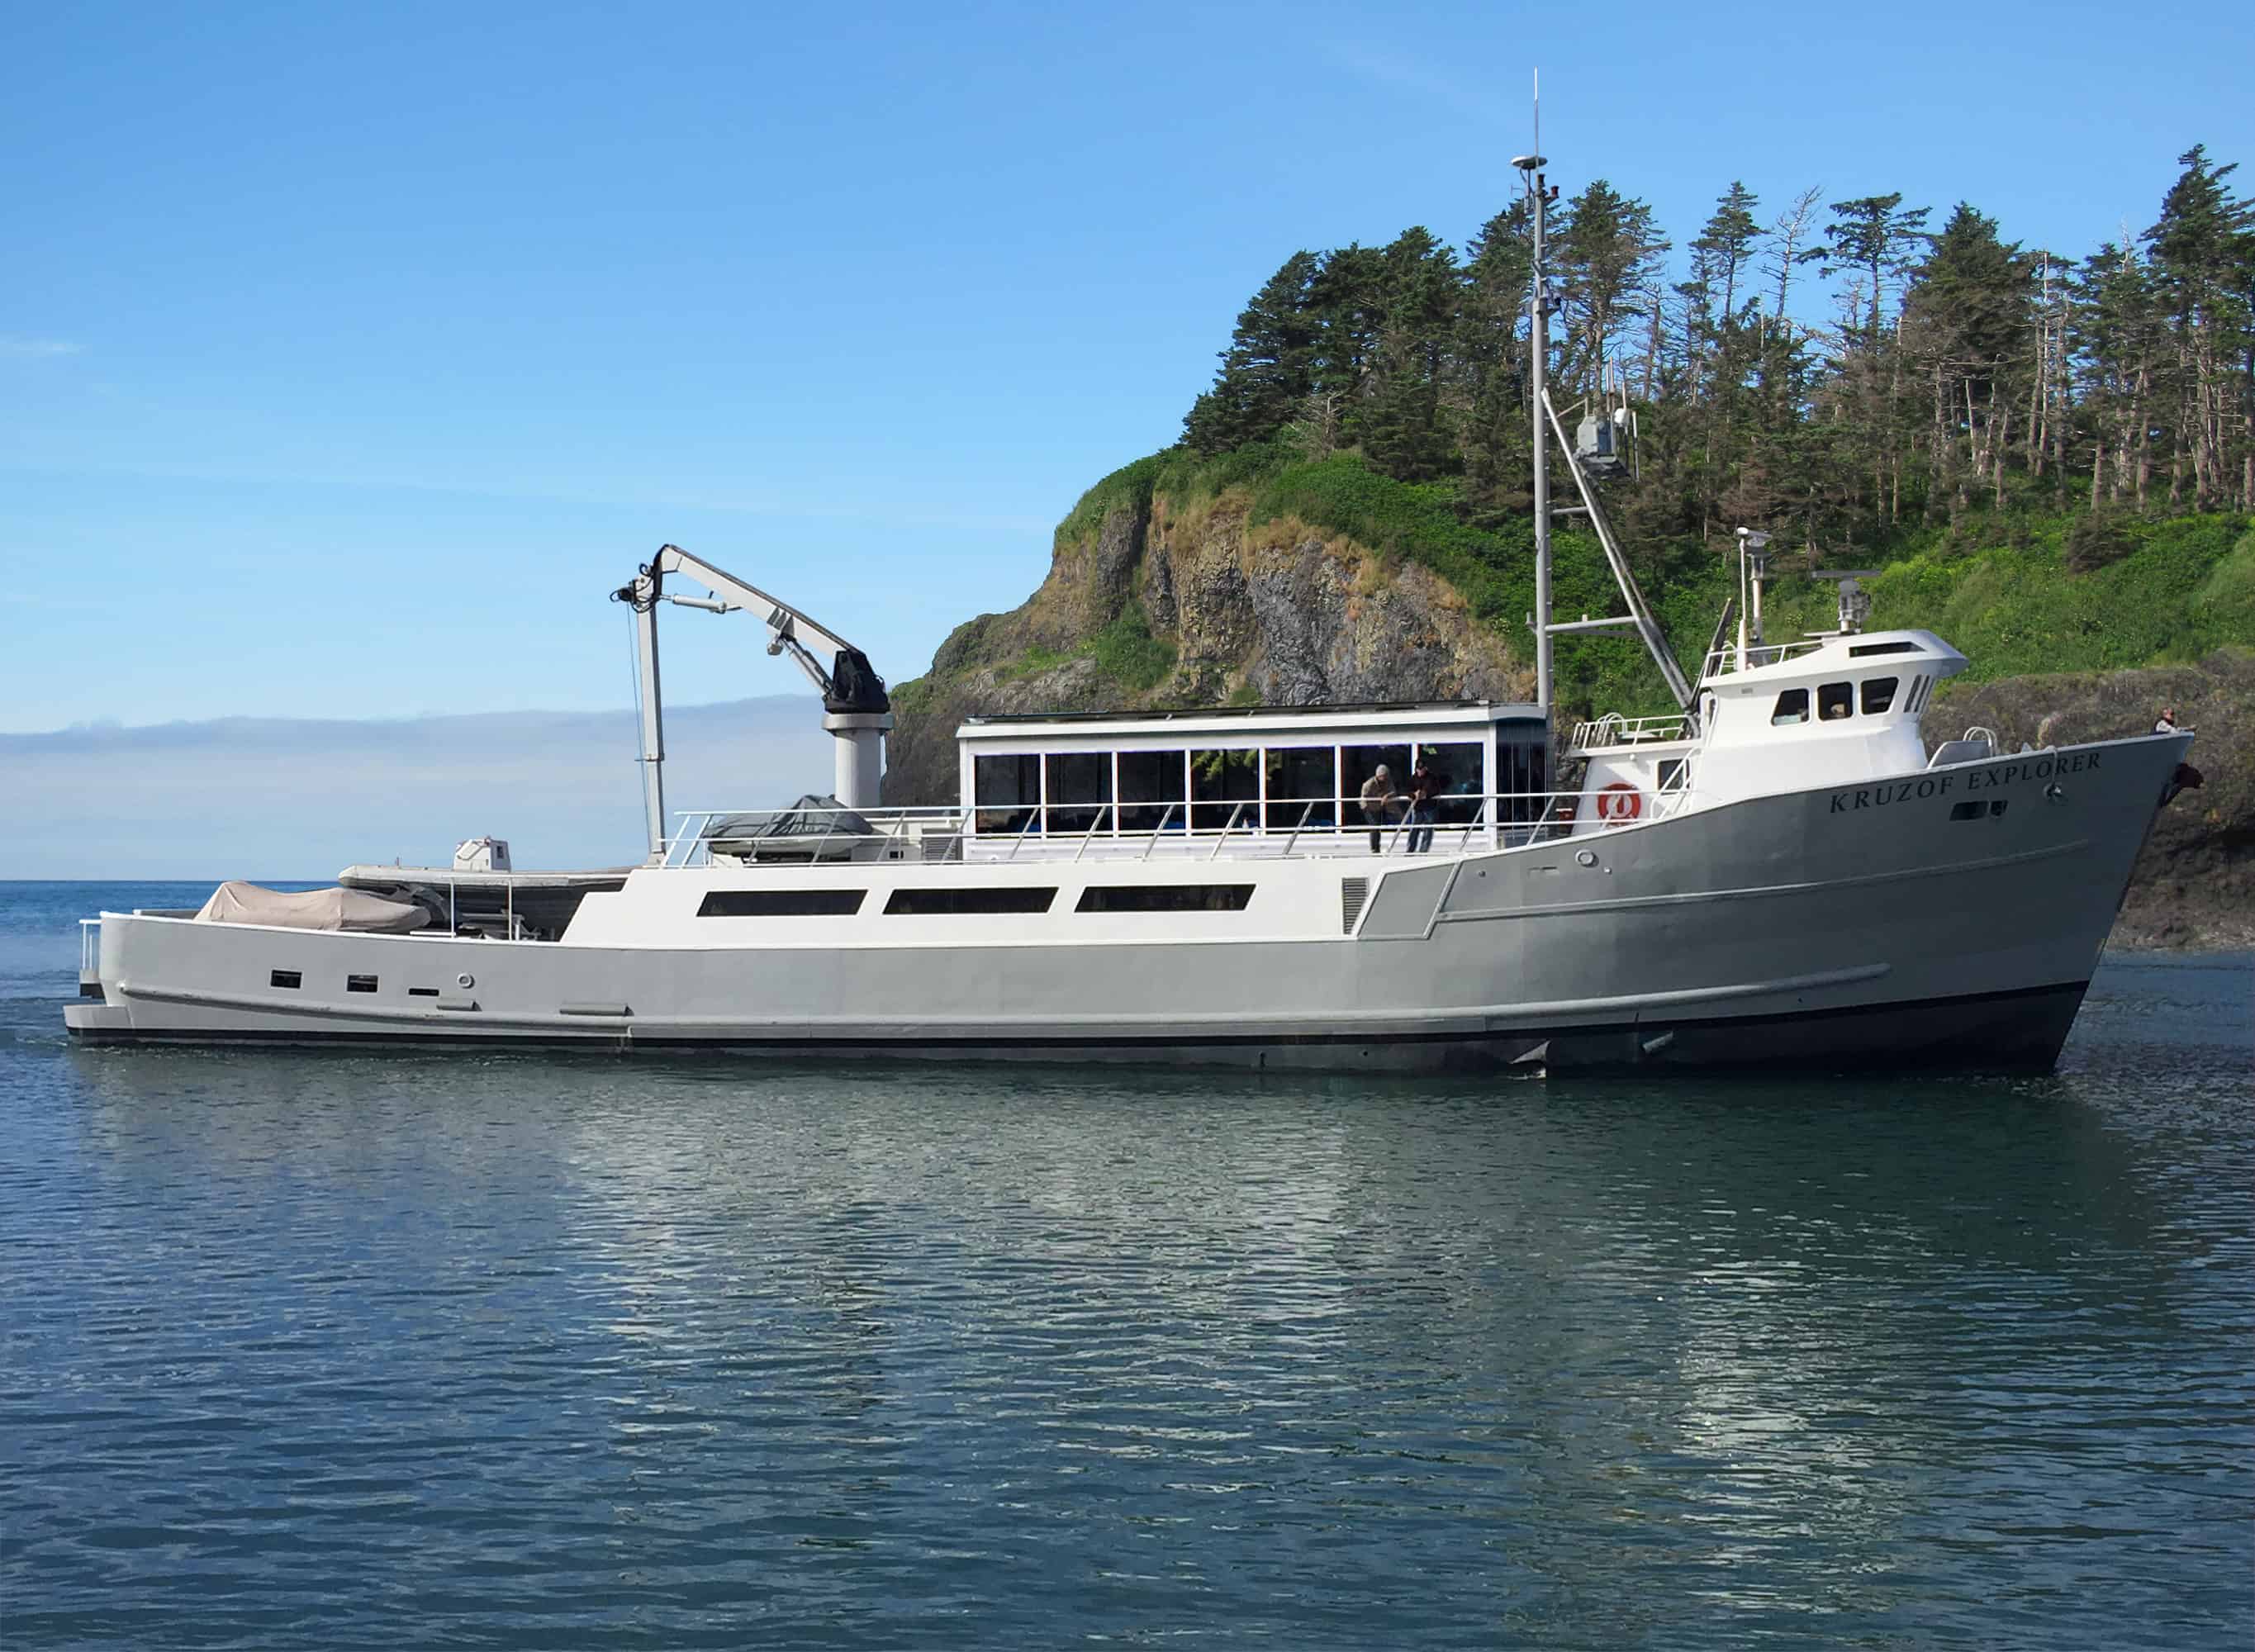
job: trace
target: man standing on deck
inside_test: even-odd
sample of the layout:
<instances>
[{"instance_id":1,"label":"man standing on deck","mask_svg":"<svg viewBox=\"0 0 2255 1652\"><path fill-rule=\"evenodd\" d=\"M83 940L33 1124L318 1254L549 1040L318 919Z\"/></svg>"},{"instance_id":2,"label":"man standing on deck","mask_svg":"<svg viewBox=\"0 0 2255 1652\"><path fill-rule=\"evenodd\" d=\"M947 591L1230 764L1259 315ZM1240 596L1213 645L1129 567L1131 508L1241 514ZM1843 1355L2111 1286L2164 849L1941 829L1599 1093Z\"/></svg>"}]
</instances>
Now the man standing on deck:
<instances>
[{"instance_id":1,"label":"man standing on deck","mask_svg":"<svg viewBox=\"0 0 2255 1652\"><path fill-rule=\"evenodd\" d=\"M1364 819L1371 826L1370 847L1373 854L1382 853L1382 828L1391 823L1394 795L1387 765L1380 764L1360 789L1359 802Z\"/></svg>"},{"instance_id":2,"label":"man standing on deck","mask_svg":"<svg viewBox=\"0 0 2255 1652\"><path fill-rule=\"evenodd\" d=\"M1434 836L1431 828L1438 815L1438 798L1445 788L1445 778L1433 767L1430 757L1420 756L1411 777L1409 817L1411 824L1408 850L1414 854L1429 851Z\"/></svg>"}]
</instances>

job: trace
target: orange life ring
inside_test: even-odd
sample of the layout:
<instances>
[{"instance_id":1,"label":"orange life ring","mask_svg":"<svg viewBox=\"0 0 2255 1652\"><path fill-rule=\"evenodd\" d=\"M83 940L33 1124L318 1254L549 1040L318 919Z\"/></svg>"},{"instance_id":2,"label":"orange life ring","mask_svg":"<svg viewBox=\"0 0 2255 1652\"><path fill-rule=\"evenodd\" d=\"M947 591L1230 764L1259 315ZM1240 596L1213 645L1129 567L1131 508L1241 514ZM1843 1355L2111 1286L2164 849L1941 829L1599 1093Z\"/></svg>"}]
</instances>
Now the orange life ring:
<instances>
[{"instance_id":1,"label":"orange life ring","mask_svg":"<svg viewBox=\"0 0 2255 1652\"><path fill-rule=\"evenodd\" d=\"M1616 782L1604 786L1596 796L1596 810L1599 821L1606 826L1633 822L1640 817L1643 803L1641 791L1632 783Z\"/></svg>"}]
</instances>

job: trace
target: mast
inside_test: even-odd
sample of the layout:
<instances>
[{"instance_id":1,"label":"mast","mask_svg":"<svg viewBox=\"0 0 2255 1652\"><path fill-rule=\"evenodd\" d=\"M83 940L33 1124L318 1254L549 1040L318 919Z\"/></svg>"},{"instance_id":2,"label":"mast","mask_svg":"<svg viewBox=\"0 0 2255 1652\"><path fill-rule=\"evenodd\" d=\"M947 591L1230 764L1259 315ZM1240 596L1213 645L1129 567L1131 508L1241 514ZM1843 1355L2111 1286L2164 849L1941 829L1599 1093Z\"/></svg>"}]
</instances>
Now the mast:
<instances>
[{"instance_id":1,"label":"mast","mask_svg":"<svg viewBox=\"0 0 2255 1652\"><path fill-rule=\"evenodd\" d=\"M1538 152L1514 158L1513 165L1523 173L1533 203L1532 295L1530 304L1531 405L1535 552L1535 611L1533 617L1536 651L1536 703L1547 710L1554 702L1551 576L1551 534L1547 458L1547 285L1545 267L1545 158ZM1535 84L1535 137L1539 150L1539 70Z\"/></svg>"}]
</instances>

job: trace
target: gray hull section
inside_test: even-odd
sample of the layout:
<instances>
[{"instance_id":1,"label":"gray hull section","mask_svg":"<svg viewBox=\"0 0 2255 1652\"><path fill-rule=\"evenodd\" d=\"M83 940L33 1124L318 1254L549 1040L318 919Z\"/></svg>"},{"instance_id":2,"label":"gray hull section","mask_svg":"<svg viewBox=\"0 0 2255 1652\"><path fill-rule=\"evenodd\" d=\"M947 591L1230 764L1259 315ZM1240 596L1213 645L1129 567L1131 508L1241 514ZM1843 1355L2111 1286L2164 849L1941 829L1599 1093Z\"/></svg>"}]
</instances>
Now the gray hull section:
<instances>
[{"instance_id":1,"label":"gray hull section","mask_svg":"<svg viewBox=\"0 0 2255 1652\"><path fill-rule=\"evenodd\" d=\"M2184 740L2142 740L2030 756L1859 787L1782 795L1522 850L1412 863L1337 861L1339 876L1382 875L1352 938L798 949L622 947L288 932L109 915L103 931L103 1002L66 1011L84 1038L305 1043L523 1043L615 1051L728 1048L949 1059L984 1057L1333 1068L1482 1066L1532 1071L1590 1065L1842 1067L1878 1058L2002 1070L2047 1066L2064 1040ZM346 995L346 975L377 975L376 994ZM298 989L271 988L276 970L299 974Z\"/></svg>"}]
</instances>

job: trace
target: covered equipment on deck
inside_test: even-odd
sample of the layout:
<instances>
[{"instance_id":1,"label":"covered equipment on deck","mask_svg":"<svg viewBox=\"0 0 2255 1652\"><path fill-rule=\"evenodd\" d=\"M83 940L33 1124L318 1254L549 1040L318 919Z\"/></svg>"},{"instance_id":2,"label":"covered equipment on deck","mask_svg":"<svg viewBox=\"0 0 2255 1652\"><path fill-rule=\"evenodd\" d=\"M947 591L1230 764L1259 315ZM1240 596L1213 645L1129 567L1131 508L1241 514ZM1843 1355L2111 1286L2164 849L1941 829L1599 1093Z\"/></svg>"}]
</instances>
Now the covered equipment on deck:
<instances>
[{"instance_id":1,"label":"covered equipment on deck","mask_svg":"<svg viewBox=\"0 0 2255 1652\"><path fill-rule=\"evenodd\" d=\"M195 916L200 922L260 925L318 931L404 933L425 929L432 920L422 907L340 887L300 892L277 891L244 881L222 882Z\"/></svg>"}]
</instances>

